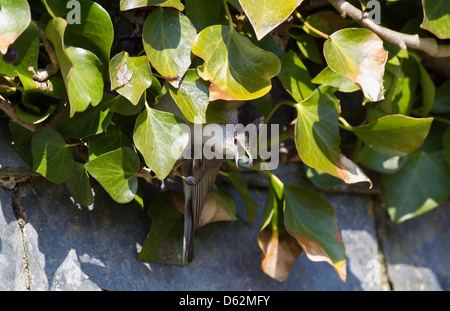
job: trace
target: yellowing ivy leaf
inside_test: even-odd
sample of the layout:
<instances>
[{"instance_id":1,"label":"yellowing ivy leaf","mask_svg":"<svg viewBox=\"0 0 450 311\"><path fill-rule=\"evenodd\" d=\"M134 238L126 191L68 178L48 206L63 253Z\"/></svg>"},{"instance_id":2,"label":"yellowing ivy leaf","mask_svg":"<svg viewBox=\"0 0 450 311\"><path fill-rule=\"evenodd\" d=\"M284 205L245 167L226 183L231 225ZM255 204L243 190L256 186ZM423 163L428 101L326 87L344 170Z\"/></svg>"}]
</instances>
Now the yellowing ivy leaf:
<instances>
[{"instance_id":1,"label":"yellowing ivy leaf","mask_svg":"<svg viewBox=\"0 0 450 311\"><path fill-rule=\"evenodd\" d=\"M271 79L279 73L281 65L277 56L272 53L255 46L251 41L228 26L219 25L215 25L206 28L200 32L192 45L192 52L204 60L204 64L198 67L197 70L200 77L211 82L209 89L209 96L210 100L224 99L225 100L249 100L261 97L270 91L271 87Z\"/></svg>"},{"instance_id":2,"label":"yellowing ivy leaf","mask_svg":"<svg viewBox=\"0 0 450 311\"><path fill-rule=\"evenodd\" d=\"M366 29L347 28L337 31L331 35L324 45L324 53L328 66L334 71L358 85L364 93L365 97L372 101L379 101L384 99L384 94L383 79L388 53L383 47L383 42L377 35Z\"/></svg>"},{"instance_id":3,"label":"yellowing ivy leaf","mask_svg":"<svg viewBox=\"0 0 450 311\"><path fill-rule=\"evenodd\" d=\"M255 31L258 40L260 40L267 34L287 19L291 14L304 0L286 0L282 1L274 0L239 0L240 3L246 15L249 19Z\"/></svg>"}]
</instances>

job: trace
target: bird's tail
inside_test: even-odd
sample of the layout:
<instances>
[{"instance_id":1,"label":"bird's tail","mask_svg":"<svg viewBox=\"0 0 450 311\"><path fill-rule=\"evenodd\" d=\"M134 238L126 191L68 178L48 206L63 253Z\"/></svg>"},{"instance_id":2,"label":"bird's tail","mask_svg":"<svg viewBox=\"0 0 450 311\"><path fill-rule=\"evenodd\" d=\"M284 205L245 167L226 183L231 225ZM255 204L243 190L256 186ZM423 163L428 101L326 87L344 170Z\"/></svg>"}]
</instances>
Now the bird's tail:
<instances>
[{"instance_id":1,"label":"bird's tail","mask_svg":"<svg viewBox=\"0 0 450 311\"><path fill-rule=\"evenodd\" d=\"M194 255L194 232L195 230L194 225L194 221L192 207L192 195L188 195L190 196L186 196L185 201L184 225L183 253L183 265L186 265L192 262ZM191 191L188 191L184 193L191 193ZM184 187L192 187L187 185Z\"/></svg>"}]
</instances>

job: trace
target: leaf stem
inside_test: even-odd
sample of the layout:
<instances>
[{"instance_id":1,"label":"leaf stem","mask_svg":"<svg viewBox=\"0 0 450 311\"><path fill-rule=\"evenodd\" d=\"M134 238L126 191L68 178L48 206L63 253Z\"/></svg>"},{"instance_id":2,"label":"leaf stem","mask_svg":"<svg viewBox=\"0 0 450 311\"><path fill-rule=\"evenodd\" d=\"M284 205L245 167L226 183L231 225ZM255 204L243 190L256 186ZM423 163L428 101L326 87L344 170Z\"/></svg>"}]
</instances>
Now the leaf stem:
<instances>
[{"instance_id":1,"label":"leaf stem","mask_svg":"<svg viewBox=\"0 0 450 311\"><path fill-rule=\"evenodd\" d=\"M353 127L342 117L339 117L339 121L342 122L338 124L340 128L350 131L353 131Z\"/></svg>"},{"instance_id":2,"label":"leaf stem","mask_svg":"<svg viewBox=\"0 0 450 311\"><path fill-rule=\"evenodd\" d=\"M46 0L41 0L41 1L45 7L47 11L52 18L56 18L56 16L47 3Z\"/></svg>"},{"instance_id":3,"label":"leaf stem","mask_svg":"<svg viewBox=\"0 0 450 311\"><path fill-rule=\"evenodd\" d=\"M287 105L293 107L297 104L291 101L284 100L279 102L271 109L271 110L265 119L265 122L263 123L267 124L270 119L278 108L282 105Z\"/></svg>"},{"instance_id":4,"label":"leaf stem","mask_svg":"<svg viewBox=\"0 0 450 311\"><path fill-rule=\"evenodd\" d=\"M224 0L222 1L227 15L230 28L234 29L233 19L232 18L227 2L227 0Z\"/></svg>"},{"instance_id":5,"label":"leaf stem","mask_svg":"<svg viewBox=\"0 0 450 311\"><path fill-rule=\"evenodd\" d=\"M318 35L322 37L327 40L329 39L329 36L321 31L317 29L304 20L300 13L296 12L295 13L296 17L309 29ZM295 25L290 26L293 27L301 28L301 26Z\"/></svg>"},{"instance_id":6,"label":"leaf stem","mask_svg":"<svg viewBox=\"0 0 450 311\"><path fill-rule=\"evenodd\" d=\"M81 142L78 143L68 144L65 145L66 148L68 148L79 146L84 144Z\"/></svg>"},{"instance_id":7,"label":"leaf stem","mask_svg":"<svg viewBox=\"0 0 450 311\"><path fill-rule=\"evenodd\" d=\"M1 75L1 77L9 83L14 88L14 92L16 90L18 90L22 92L24 91L23 87L18 85L15 81L8 76L4 75Z\"/></svg>"}]
</instances>

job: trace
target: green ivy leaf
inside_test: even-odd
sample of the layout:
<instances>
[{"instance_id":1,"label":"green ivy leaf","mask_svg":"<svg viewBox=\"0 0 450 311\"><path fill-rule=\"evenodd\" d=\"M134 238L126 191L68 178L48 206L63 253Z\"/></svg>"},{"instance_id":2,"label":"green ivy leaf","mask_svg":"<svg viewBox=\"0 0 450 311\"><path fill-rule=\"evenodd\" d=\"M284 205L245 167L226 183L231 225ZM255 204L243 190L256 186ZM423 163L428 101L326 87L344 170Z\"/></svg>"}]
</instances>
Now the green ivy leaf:
<instances>
[{"instance_id":1,"label":"green ivy leaf","mask_svg":"<svg viewBox=\"0 0 450 311\"><path fill-rule=\"evenodd\" d=\"M324 261L330 263L335 269L344 282L346 278L346 259L344 243L336 220L336 214L333 207L321 194L304 188L285 185L284 190L285 199L284 212L284 222L287 230L297 241L301 246L310 260L315 261Z\"/></svg>"},{"instance_id":2,"label":"green ivy leaf","mask_svg":"<svg viewBox=\"0 0 450 311\"><path fill-rule=\"evenodd\" d=\"M372 170L380 173L387 174L391 174L396 172L401 169L407 160L409 156L387 156L376 152L371 148L365 145L362 149L359 155L359 160L363 165Z\"/></svg>"},{"instance_id":3,"label":"green ivy leaf","mask_svg":"<svg viewBox=\"0 0 450 311\"><path fill-rule=\"evenodd\" d=\"M445 160L450 164L450 127L448 127L445 131L443 136L442 139L442 143L444 147L443 150L443 155Z\"/></svg>"},{"instance_id":4,"label":"green ivy leaf","mask_svg":"<svg viewBox=\"0 0 450 311\"><path fill-rule=\"evenodd\" d=\"M209 89L209 97L211 101L219 99L230 100L249 100L261 97L270 91L271 87L271 83L270 79L278 74L280 70L280 63L278 57L272 53L257 47L251 41L228 26L215 25L206 28L199 33L192 45L192 52L204 60L204 64L198 67L197 70L200 77L211 82ZM244 58L242 51L246 51Z\"/></svg>"},{"instance_id":5,"label":"green ivy leaf","mask_svg":"<svg viewBox=\"0 0 450 311\"><path fill-rule=\"evenodd\" d=\"M56 131L47 127L39 127L34 133L31 140L31 144L33 160L33 170L34 170L52 182L58 184L62 183L70 176L72 169L72 154L70 150L66 145L64 138Z\"/></svg>"},{"instance_id":6,"label":"green ivy leaf","mask_svg":"<svg viewBox=\"0 0 450 311\"><path fill-rule=\"evenodd\" d=\"M172 198L170 192L163 192L151 203L148 209L148 213L152 220L152 224L146 238L141 250L138 255L138 259L148 262L173 265L183 266L183 260L182 255L183 251L184 221L184 216L178 211Z\"/></svg>"},{"instance_id":7,"label":"green ivy leaf","mask_svg":"<svg viewBox=\"0 0 450 311\"><path fill-rule=\"evenodd\" d=\"M247 183L244 178L244 176L239 172L235 171L231 171L227 173L228 180L230 180L238 192L244 204L246 211L247 217L250 223L254 223L253 222L256 216L258 207L256 203L253 199L248 189Z\"/></svg>"},{"instance_id":8,"label":"green ivy leaf","mask_svg":"<svg viewBox=\"0 0 450 311\"><path fill-rule=\"evenodd\" d=\"M306 67L297 55L292 51L288 51L283 57L281 61L281 70L277 76L283 86L286 90L293 98L296 102L300 102L304 100L310 96L314 90L314 86L311 82L311 77Z\"/></svg>"},{"instance_id":9,"label":"green ivy leaf","mask_svg":"<svg viewBox=\"0 0 450 311\"><path fill-rule=\"evenodd\" d=\"M101 133L108 127L111 121L112 115L110 108L113 103L115 98L109 94L105 94L103 100L95 107L90 106L84 111L76 114L72 117L69 116L71 110L66 107L60 122L58 123L57 130L65 137L80 139L83 138Z\"/></svg>"},{"instance_id":10,"label":"green ivy leaf","mask_svg":"<svg viewBox=\"0 0 450 311\"><path fill-rule=\"evenodd\" d=\"M225 106L219 106L212 104L210 106L209 97L209 83L201 79L198 75L195 69L189 69L181 81L178 89L170 86L169 90L172 97L182 112L185 118L191 123L195 123L218 122L227 123L227 118Z\"/></svg>"},{"instance_id":11,"label":"green ivy leaf","mask_svg":"<svg viewBox=\"0 0 450 311\"><path fill-rule=\"evenodd\" d=\"M441 39L450 39L450 14L447 13L450 12L450 2L447 0L422 0L424 16L423 21L420 27L429 31L434 34Z\"/></svg>"},{"instance_id":12,"label":"green ivy leaf","mask_svg":"<svg viewBox=\"0 0 450 311\"><path fill-rule=\"evenodd\" d=\"M434 104L436 95L436 89L434 83L417 55L410 53L416 61L419 68L421 80L422 92L422 106L421 113L425 115L429 114Z\"/></svg>"},{"instance_id":13,"label":"green ivy leaf","mask_svg":"<svg viewBox=\"0 0 450 311\"><path fill-rule=\"evenodd\" d=\"M262 0L239 0L240 4L254 29L258 40L260 40L267 34L287 19L291 14L304 0L286 0L282 1Z\"/></svg>"},{"instance_id":14,"label":"green ivy leaf","mask_svg":"<svg viewBox=\"0 0 450 311\"><path fill-rule=\"evenodd\" d=\"M429 153L419 150L409 156L408 160L401 170L394 174L382 176L382 183L384 191L384 196L390 217L395 223L399 223L422 214L431 210L450 197L450 168L448 164L444 159L441 151Z\"/></svg>"},{"instance_id":15,"label":"green ivy leaf","mask_svg":"<svg viewBox=\"0 0 450 311\"><path fill-rule=\"evenodd\" d=\"M347 183L366 182L372 183L358 167L343 155L342 155L339 148L340 140L338 121L339 114L337 106L338 100L326 92L327 87L318 87L309 98L295 105L298 115L295 130L295 142L298 153L303 162L310 167L318 169L341 179Z\"/></svg>"},{"instance_id":16,"label":"green ivy leaf","mask_svg":"<svg viewBox=\"0 0 450 311\"><path fill-rule=\"evenodd\" d=\"M432 112L441 114L450 113L450 105L448 105L448 98L450 98L450 79L449 79L443 83L437 88L435 100L434 104L432 108Z\"/></svg>"},{"instance_id":17,"label":"green ivy leaf","mask_svg":"<svg viewBox=\"0 0 450 311\"><path fill-rule=\"evenodd\" d=\"M138 186L138 181L137 174L140 168L140 163L138 155L130 148L124 147L103 154L88 162L84 165L89 174L95 178L112 198L119 203L127 203L134 199Z\"/></svg>"},{"instance_id":18,"label":"green ivy leaf","mask_svg":"<svg viewBox=\"0 0 450 311\"><path fill-rule=\"evenodd\" d=\"M146 57L145 56L135 57L129 57L127 52L122 51L111 60L109 66L109 73L111 81L111 90L115 90L130 101L133 105L137 105L142 95L151 85L153 77L150 66Z\"/></svg>"},{"instance_id":19,"label":"green ivy leaf","mask_svg":"<svg viewBox=\"0 0 450 311\"><path fill-rule=\"evenodd\" d=\"M222 13L223 11L223 6L221 0L190 0L186 2L186 8L185 12L186 16L190 19L195 26L198 31L200 31L209 26L217 24L226 24L227 21Z\"/></svg>"},{"instance_id":20,"label":"green ivy leaf","mask_svg":"<svg viewBox=\"0 0 450 311\"><path fill-rule=\"evenodd\" d=\"M180 0L121 0L120 3L120 10L123 11L129 10L137 8L149 6L170 7L174 8L180 11L184 11L184 6L181 2Z\"/></svg>"},{"instance_id":21,"label":"green ivy leaf","mask_svg":"<svg viewBox=\"0 0 450 311\"><path fill-rule=\"evenodd\" d=\"M74 161L72 171L69 177L65 182L67 188L75 201L84 206L90 206L94 201L92 190L90 185L88 173L86 171L84 165L78 162Z\"/></svg>"},{"instance_id":22,"label":"green ivy leaf","mask_svg":"<svg viewBox=\"0 0 450 311\"><path fill-rule=\"evenodd\" d=\"M327 66L315 77L311 81L312 83L322 85L326 85L331 86L336 88L340 91L346 93L351 93L356 91L360 89L357 85L348 79L340 75L332 70Z\"/></svg>"},{"instance_id":23,"label":"green ivy leaf","mask_svg":"<svg viewBox=\"0 0 450 311\"><path fill-rule=\"evenodd\" d=\"M12 44L11 47L15 48L18 52L18 59L14 63L10 64L4 62L3 57L0 57L0 74L15 76L19 74L29 77L32 77L27 67L32 67L36 70L38 65L39 43L40 41L38 29L34 23L30 23L28 27L21 34ZM2 20L1 14L2 14L0 9L0 20ZM4 33L1 31L0 29L0 33Z\"/></svg>"},{"instance_id":24,"label":"green ivy leaf","mask_svg":"<svg viewBox=\"0 0 450 311\"><path fill-rule=\"evenodd\" d=\"M9 123L9 127L13 141L13 146L24 160L31 164L33 163L33 160L31 144L31 140L33 133L24 127L15 122L10 120Z\"/></svg>"},{"instance_id":25,"label":"green ivy leaf","mask_svg":"<svg viewBox=\"0 0 450 311\"><path fill-rule=\"evenodd\" d=\"M134 147L130 140L125 136L117 126L112 124L102 133L88 138L88 152L89 160L93 160L103 154L117 149L123 147L127 147L134 150Z\"/></svg>"},{"instance_id":26,"label":"green ivy leaf","mask_svg":"<svg viewBox=\"0 0 450 311\"><path fill-rule=\"evenodd\" d=\"M70 106L70 116L72 117L76 112L83 111L91 104L95 106L101 101L103 94L103 80L100 68L101 64L95 55L88 51L81 48L71 47L66 48L63 40L67 22L63 19L58 17L51 20L48 24L45 31L46 36L52 43L54 47L56 55L58 59L68 95Z\"/></svg>"},{"instance_id":27,"label":"green ivy leaf","mask_svg":"<svg viewBox=\"0 0 450 311\"><path fill-rule=\"evenodd\" d=\"M164 179L171 171L174 165L183 152L189 141L189 133L186 132L187 128L181 126L180 124L185 124L181 119L170 113L156 110L151 108L146 105L145 110L137 117L134 129L133 138L136 148L140 151L144 158L147 166L155 172L159 179Z\"/></svg>"},{"instance_id":28,"label":"green ivy leaf","mask_svg":"<svg viewBox=\"0 0 450 311\"><path fill-rule=\"evenodd\" d=\"M297 45L301 52L305 57L311 61L321 65L322 63L323 65L323 56L319 50L316 40L314 37L307 34L299 34L301 35L296 35L295 38Z\"/></svg>"},{"instance_id":29,"label":"green ivy leaf","mask_svg":"<svg viewBox=\"0 0 450 311\"><path fill-rule=\"evenodd\" d=\"M329 36L329 38L324 45L324 54L328 65L332 70L345 77L359 86L367 98L372 101L379 101L383 99L383 76L388 53L383 49L383 42L377 35L366 29L356 28L346 28L338 31Z\"/></svg>"},{"instance_id":30,"label":"green ivy leaf","mask_svg":"<svg viewBox=\"0 0 450 311\"><path fill-rule=\"evenodd\" d=\"M352 128L355 135L371 148L377 152L389 156L403 156L411 153L418 149L428 134L433 118L414 118L401 115L388 115L377 120L369 124Z\"/></svg>"},{"instance_id":31,"label":"green ivy leaf","mask_svg":"<svg viewBox=\"0 0 450 311\"><path fill-rule=\"evenodd\" d=\"M5 54L7 51L10 44L14 43L17 38L25 31L29 25L31 21L31 14L29 5L27 0L2 0L0 10L0 50L1 54Z\"/></svg>"},{"instance_id":32,"label":"green ivy leaf","mask_svg":"<svg viewBox=\"0 0 450 311\"><path fill-rule=\"evenodd\" d=\"M150 62L155 69L171 84L175 87L178 87L180 81L191 63L191 45L197 34L197 32L188 18L179 12L171 9L158 8L151 13L145 20L142 37L145 51Z\"/></svg>"},{"instance_id":33,"label":"green ivy leaf","mask_svg":"<svg viewBox=\"0 0 450 311\"><path fill-rule=\"evenodd\" d=\"M114 38L114 30L112 21L107 11L100 5L94 1L86 0L76 0L79 4L79 19L72 23L70 19L74 17L71 11L73 10L71 6L67 7L68 1L54 0L46 0L55 15L62 18L66 18L69 22L65 30L64 41L66 45L79 47L89 51L96 55L101 62L104 69L107 70L107 65L110 58L110 52Z\"/></svg>"}]
</instances>

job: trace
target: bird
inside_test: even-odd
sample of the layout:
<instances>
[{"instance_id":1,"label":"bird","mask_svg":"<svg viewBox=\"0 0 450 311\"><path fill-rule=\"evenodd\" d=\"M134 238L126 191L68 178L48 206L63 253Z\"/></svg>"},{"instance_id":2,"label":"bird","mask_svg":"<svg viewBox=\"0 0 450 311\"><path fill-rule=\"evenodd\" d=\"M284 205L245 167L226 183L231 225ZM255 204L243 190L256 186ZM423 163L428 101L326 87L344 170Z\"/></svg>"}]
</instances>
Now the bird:
<instances>
[{"instance_id":1,"label":"bird","mask_svg":"<svg viewBox=\"0 0 450 311\"><path fill-rule=\"evenodd\" d=\"M203 156L199 158L192 157L184 160L180 166L181 174L184 178L183 188L185 197L184 216L183 259L183 266L192 262L194 257L194 234L209 193L216 179L224 159L208 159ZM220 124L225 137L223 144L223 154L232 154L235 160L236 166L246 170L251 167L253 162L249 148L248 139L244 133L226 133L227 129L226 125ZM253 106L248 102L229 102L227 105L227 114L228 124L242 124L244 127L251 123L255 124L257 129L264 121L264 116ZM202 146L194 146L191 138L191 148L199 147L202 148L205 140L201 141ZM239 150L243 150L244 154L239 157Z\"/></svg>"}]
</instances>

